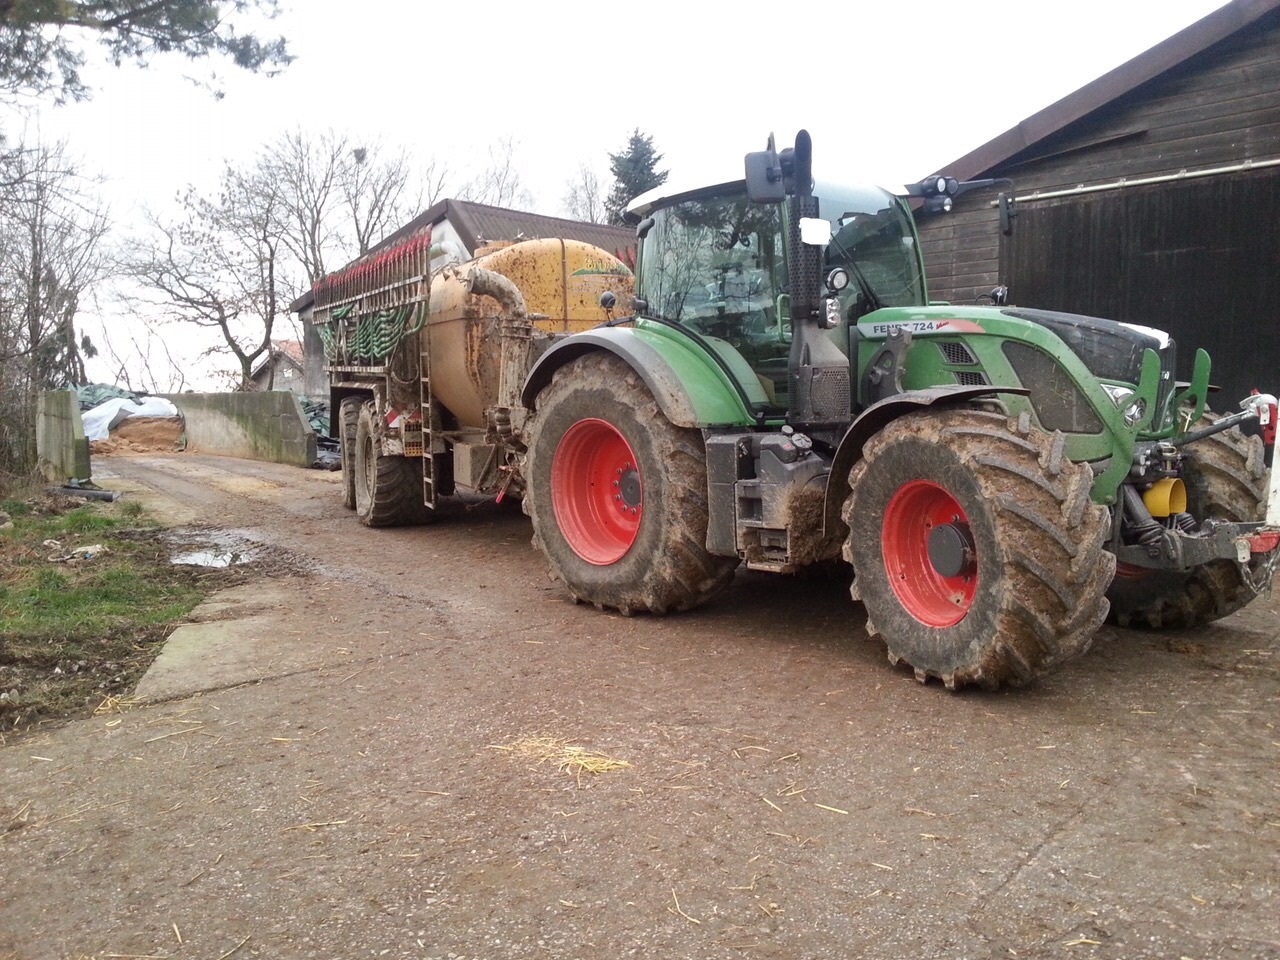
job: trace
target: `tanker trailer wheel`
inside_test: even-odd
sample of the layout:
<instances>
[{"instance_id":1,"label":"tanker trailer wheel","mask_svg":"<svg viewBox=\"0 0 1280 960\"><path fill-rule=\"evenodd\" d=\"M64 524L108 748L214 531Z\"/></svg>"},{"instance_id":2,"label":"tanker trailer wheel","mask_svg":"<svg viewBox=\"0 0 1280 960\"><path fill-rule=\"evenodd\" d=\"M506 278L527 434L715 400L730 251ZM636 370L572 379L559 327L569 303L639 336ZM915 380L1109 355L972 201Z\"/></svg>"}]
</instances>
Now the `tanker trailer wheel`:
<instances>
[{"instance_id":1,"label":"tanker trailer wheel","mask_svg":"<svg viewBox=\"0 0 1280 960\"><path fill-rule=\"evenodd\" d=\"M347 397L342 400L339 409L339 427L340 457L343 486L343 505L349 509L356 509L355 451L357 442L357 428L362 400L358 397Z\"/></svg>"},{"instance_id":2,"label":"tanker trailer wheel","mask_svg":"<svg viewBox=\"0 0 1280 960\"><path fill-rule=\"evenodd\" d=\"M1122 627L1177 629L1195 627L1224 617L1246 606L1257 594L1235 561L1222 558L1185 572L1159 571L1121 564L1108 595L1111 602L1111 621ZM1268 493L1268 477L1262 441L1233 428L1188 445L1183 466L1189 513L1199 521L1211 518L1234 522L1260 521L1264 517ZM1253 555L1249 571L1262 577L1263 555ZM1218 418L1209 415L1196 426L1204 427Z\"/></svg>"},{"instance_id":3,"label":"tanker trailer wheel","mask_svg":"<svg viewBox=\"0 0 1280 960\"><path fill-rule=\"evenodd\" d=\"M435 515L424 504L421 460L381 454L376 429L376 412L372 402L363 402L357 419L353 474L356 513L362 524L373 527L403 525L428 522Z\"/></svg>"},{"instance_id":4,"label":"tanker trailer wheel","mask_svg":"<svg viewBox=\"0 0 1280 960\"><path fill-rule=\"evenodd\" d=\"M624 362L610 354L592 353L563 366L540 395L529 427L524 508L533 521L534 541L575 599L628 614L638 611L664 613L691 609L720 592L731 581L738 559L713 556L705 549L708 519L706 466L701 433L669 423L637 374Z\"/></svg>"},{"instance_id":5,"label":"tanker trailer wheel","mask_svg":"<svg viewBox=\"0 0 1280 960\"><path fill-rule=\"evenodd\" d=\"M843 552L854 568L853 598L866 605L869 633L883 637L891 663L907 662L921 682L936 676L950 689L976 683L987 689L1023 685L1086 650L1109 608L1105 597L1115 558L1102 547L1109 528L1107 510L1090 502L1091 473L1062 456L1062 438L1032 428L1029 418L1013 421L991 412L954 408L913 414L893 422L870 441L850 474L850 494L841 513L850 530Z\"/></svg>"}]
</instances>

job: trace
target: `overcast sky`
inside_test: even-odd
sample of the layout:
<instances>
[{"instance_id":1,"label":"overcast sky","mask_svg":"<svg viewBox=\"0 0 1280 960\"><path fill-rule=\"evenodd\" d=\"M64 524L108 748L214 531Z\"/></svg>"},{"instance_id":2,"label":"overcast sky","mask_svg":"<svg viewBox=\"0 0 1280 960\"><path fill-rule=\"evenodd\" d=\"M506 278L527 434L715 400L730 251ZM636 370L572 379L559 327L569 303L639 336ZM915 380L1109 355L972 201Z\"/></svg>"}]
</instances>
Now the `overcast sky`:
<instances>
[{"instance_id":1,"label":"overcast sky","mask_svg":"<svg viewBox=\"0 0 1280 960\"><path fill-rule=\"evenodd\" d=\"M942 169L953 160L1223 5L1221 0L973 0L967 3L854 1L771 4L654 0L625 4L475 2L282 0L288 10L265 30L285 35L297 60L278 78L241 75L217 63L226 96L219 100L184 77L206 77L211 64L159 60L147 69L98 67L85 73L96 90L90 103L0 110L0 127L12 142L65 139L88 171L102 173L114 217L126 228L143 206L162 210L187 183L212 188L224 161L246 161L277 134L295 127L321 132L329 128L447 163L459 186L499 138L515 139L517 168L538 212L560 215L567 182L581 162L595 167L607 185L607 152L621 150L634 127L652 135L665 167L681 182L741 175L742 154L761 147L772 130L784 146L802 126L813 134L816 177L899 184Z\"/></svg>"}]
</instances>

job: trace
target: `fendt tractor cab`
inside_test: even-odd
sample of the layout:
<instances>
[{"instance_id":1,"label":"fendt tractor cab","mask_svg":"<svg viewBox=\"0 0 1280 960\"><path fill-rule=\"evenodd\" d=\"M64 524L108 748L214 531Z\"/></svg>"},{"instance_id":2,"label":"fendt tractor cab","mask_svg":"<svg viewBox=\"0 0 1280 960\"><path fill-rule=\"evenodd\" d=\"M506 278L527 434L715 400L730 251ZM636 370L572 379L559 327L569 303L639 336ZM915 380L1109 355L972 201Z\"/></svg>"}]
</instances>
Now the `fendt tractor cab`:
<instances>
[{"instance_id":1,"label":"fendt tractor cab","mask_svg":"<svg viewBox=\"0 0 1280 960\"><path fill-rule=\"evenodd\" d=\"M793 148L748 154L744 179L685 191L659 188L630 204L639 242L634 313L559 340L537 360L525 384L524 495L537 543L575 598L626 612L687 610L721 591L738 565L782 573L843 558L853 564L853 596L866 606L869 632L883 636L890 660L954 686L1021 684L1085 650L1107 614L1121 626L1190 627L1230 614L1270 585L1280 542L1280 495L1269 493L1263 442L1237 428L1251 422L1273 439L1276 398L1255 394L1231 417L1206 414L1210 358L1198 350L1190 383L1175 382L1175 344L1162 332L1107 320L1016 307L931 305L909 199L878 189L812 181L810 137L802 130ZM964 187L940 177L907 191L920 196Z\"/></svg>"}]
</instances>

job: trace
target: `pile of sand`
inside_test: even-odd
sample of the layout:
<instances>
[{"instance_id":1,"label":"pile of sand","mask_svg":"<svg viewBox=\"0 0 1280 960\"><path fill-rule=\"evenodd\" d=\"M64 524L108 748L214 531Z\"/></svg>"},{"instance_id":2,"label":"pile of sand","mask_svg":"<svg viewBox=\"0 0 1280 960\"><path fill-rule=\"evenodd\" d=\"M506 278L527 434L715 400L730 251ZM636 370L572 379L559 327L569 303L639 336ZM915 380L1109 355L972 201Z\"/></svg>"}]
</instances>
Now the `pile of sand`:
<instances>
[{"instance_id":1,"label":"pile of sand","mask_svg":"<svg viewBox=\"0 0 1280 960\"><path fill-rule=\"evenodd\" d=\"M90 442L91 455L122 455L161 452L177 452L180 448L185 423L181 417L128 417L112 429L108 439Z\"/></svg>"}]
</instances>

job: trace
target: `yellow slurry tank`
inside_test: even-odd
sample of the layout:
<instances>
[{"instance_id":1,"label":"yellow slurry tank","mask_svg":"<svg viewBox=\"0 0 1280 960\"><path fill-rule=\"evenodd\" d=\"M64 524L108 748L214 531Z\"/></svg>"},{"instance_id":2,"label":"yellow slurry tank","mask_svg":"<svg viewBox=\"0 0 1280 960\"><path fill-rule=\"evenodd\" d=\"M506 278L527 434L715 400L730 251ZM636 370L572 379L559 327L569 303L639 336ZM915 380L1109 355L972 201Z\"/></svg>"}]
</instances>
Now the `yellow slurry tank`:
<instances>
[{"instance_id":1,"label":"yellow slurry tank","mask_svg":"<svg viewBox=\"0 0 1280 960\"><path fill-rule=\"evenodd\" d=\"M619 259L597 247L572 239L539 239L509 245L462 263L446 266L431 276L430 308L426 319L432 393L463 427L484 427L484 411L497 401L504 359L499 345L504 324L514 320L527 318L532 327L532 352L535 357L552 334L586 330L614 316L601 303L601 296L609 291L624 309L630 302L635 282L630 270ZM509 281L517 295L505 302L477 291L476 276L496 275ZM523 311L524 318L513 317Z\"/></svg>"}]
</instances>

